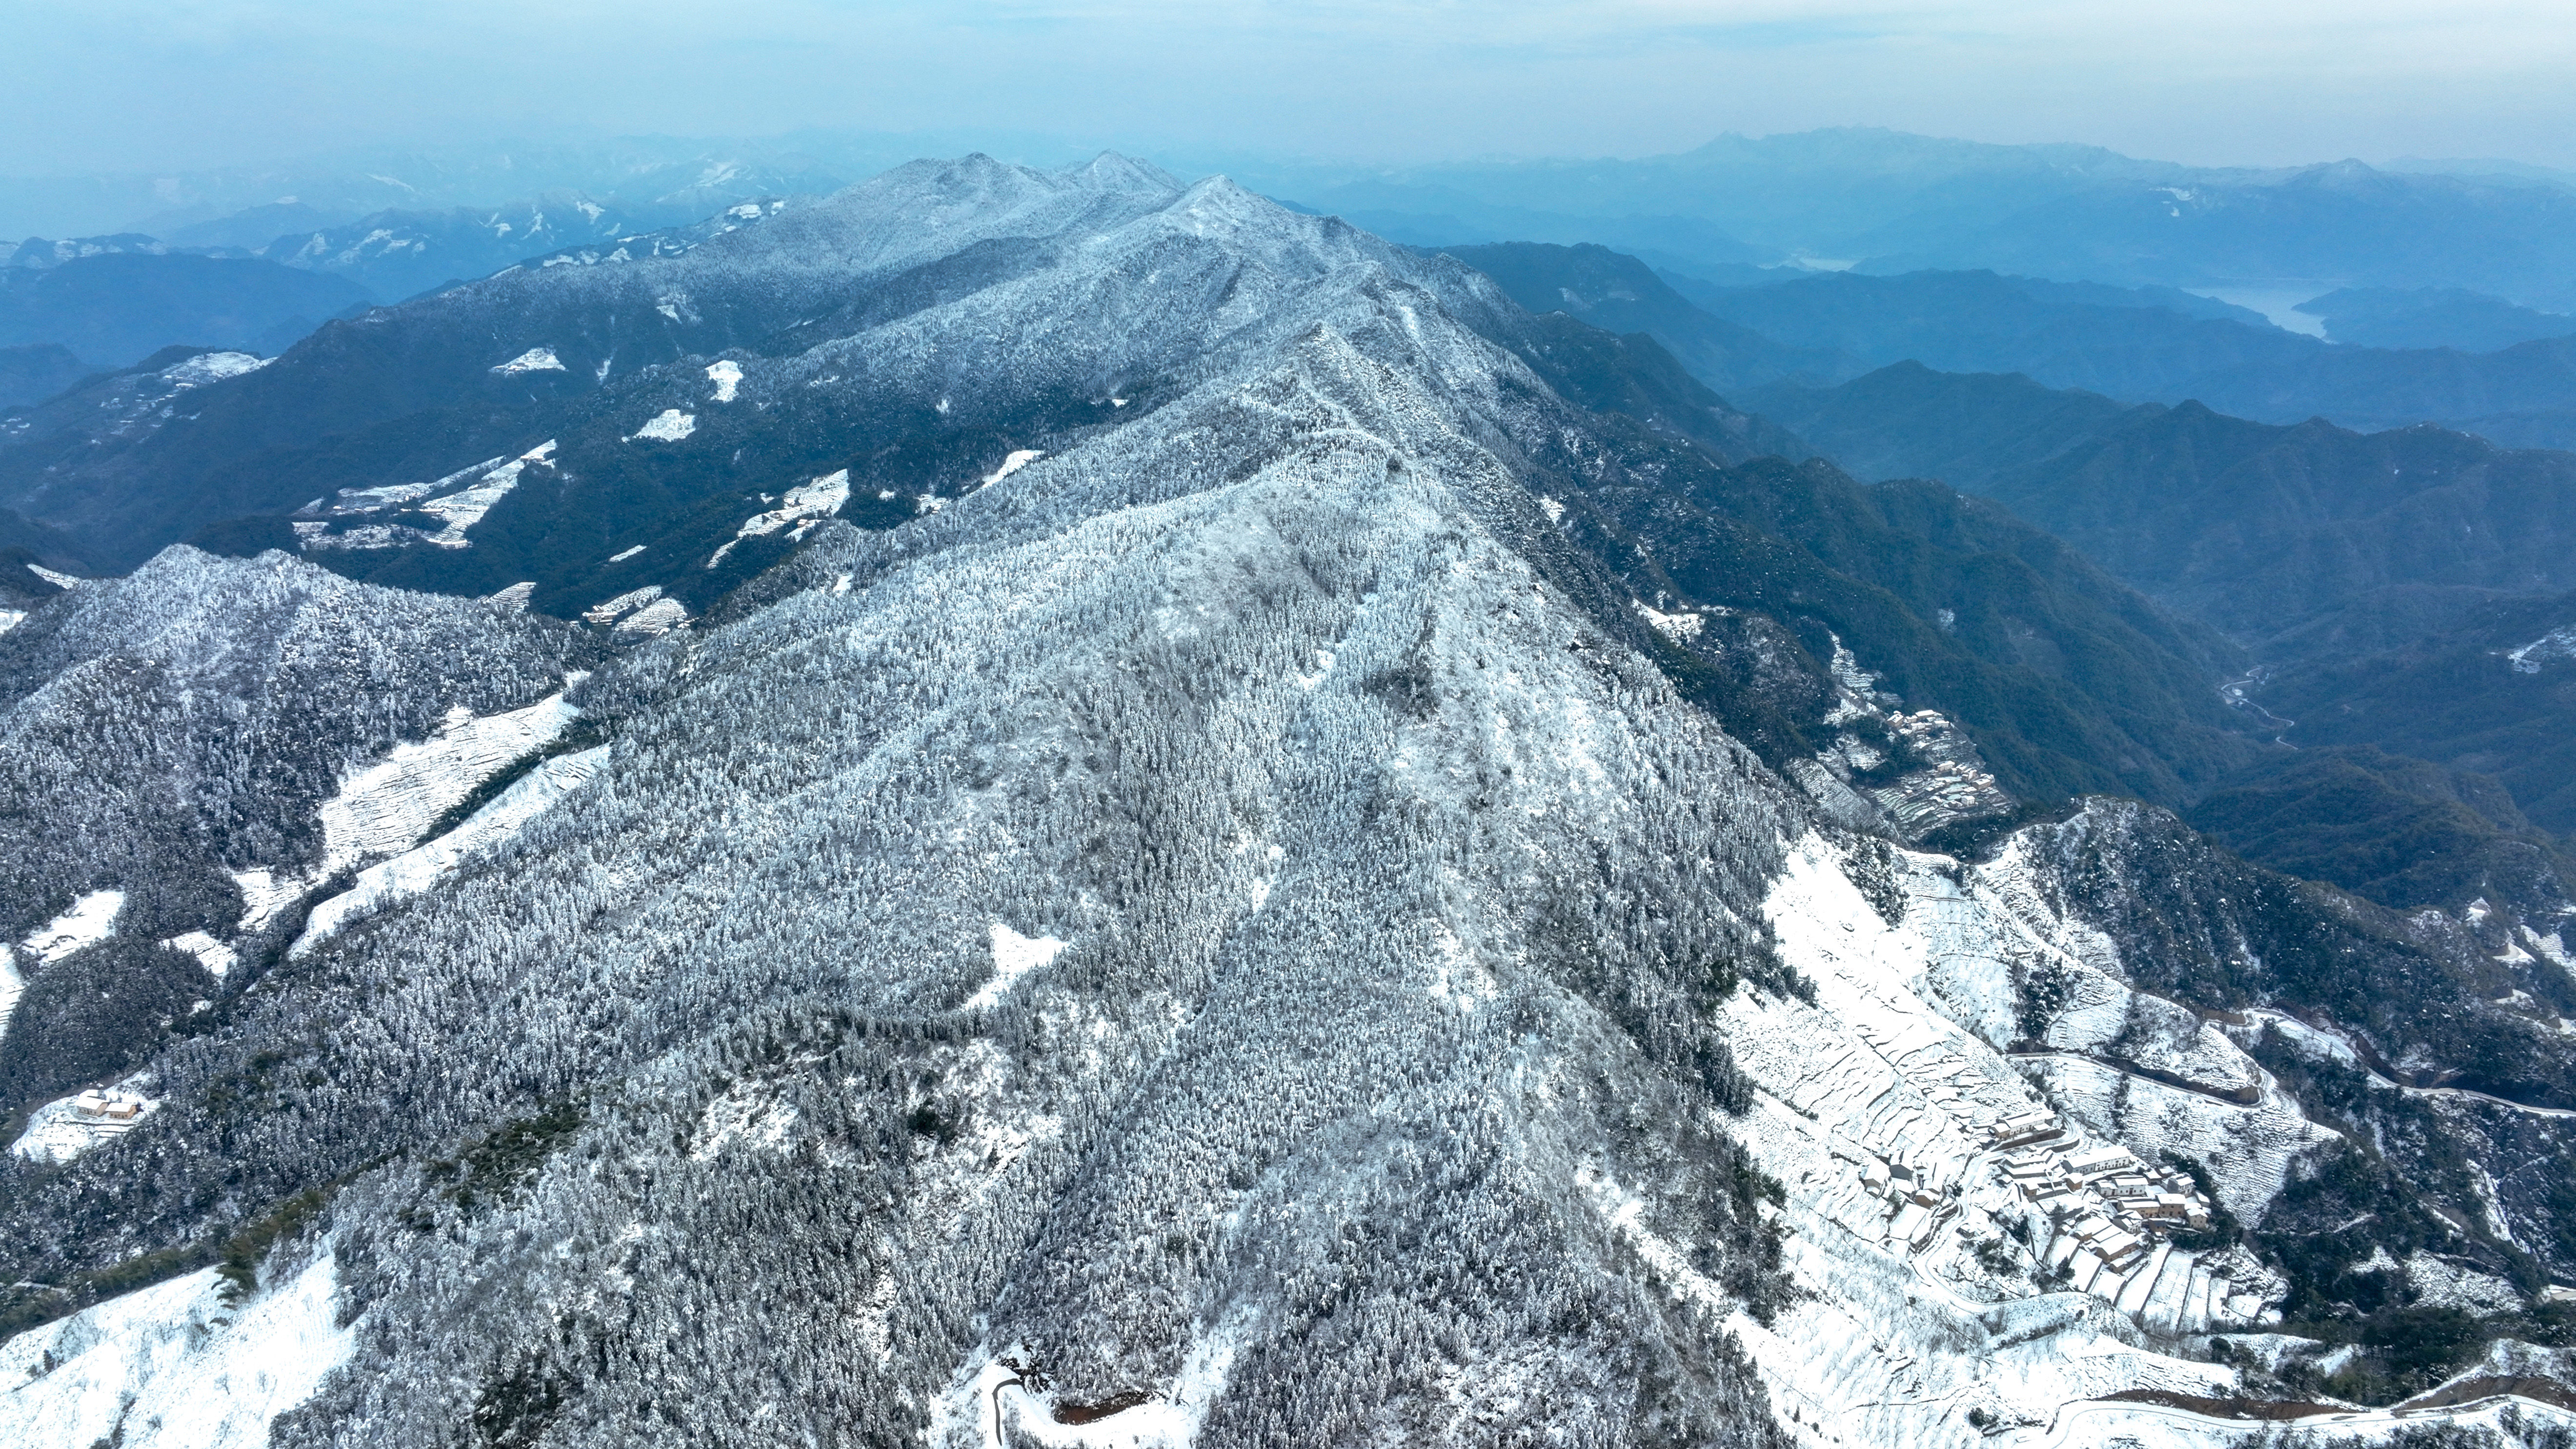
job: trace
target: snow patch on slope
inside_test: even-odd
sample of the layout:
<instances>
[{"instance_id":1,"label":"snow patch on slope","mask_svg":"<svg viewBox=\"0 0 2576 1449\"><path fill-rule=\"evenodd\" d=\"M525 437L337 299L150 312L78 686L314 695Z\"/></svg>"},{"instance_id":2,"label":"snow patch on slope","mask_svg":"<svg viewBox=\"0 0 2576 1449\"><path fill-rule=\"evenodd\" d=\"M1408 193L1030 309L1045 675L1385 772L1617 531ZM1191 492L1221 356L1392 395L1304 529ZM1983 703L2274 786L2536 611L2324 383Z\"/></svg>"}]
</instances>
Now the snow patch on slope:
<instances>
[{"instance_id":1,"label":"snow patch on slope","mask_svg":"<svg viewBox=\"0 0 2576 1449\"><path fill-rule=\"evenodd\" d=\"M627 436L625 441L653 441L674 442L686 439L695 432L696 422L694 415L675 409L667 409L646 422L634 433Z\"/></svg>"},{"instance_id":2,"label":"snow patch on slope","mask_svg":"<svg viewBox=\"0 0 2576 1449\"><path fill-rule=\"evenodd\" d=\"M244 898L245 908L239 927L241 932L249 933L264 929L281 912L300 898L311 886L306 882L265 868L235 873L234 879Z\"/></svg>"},{"instance_id":3,"label":"snow patch on slope","mask_svg":"<svg viewBox=\"0 0 2576 1449\"><path fill-rule=\"evenodd\" d=\"M2547 662L2563 659L2576 659L2576 624L2554 631L2508 652L2505 656L2515 671L2522 673L2538 673Z\"/></svg>"},{"instance_id":4,"label":"snow patch on slope","mask_svg":"<svg viewBox=\"0 0 2576 1449\"><path fill-rule=\"evenodd\" d=\"M1003 923L995 922L991 927L991 948L996 970L990 981L963 1004L964 1010L981 1010L997 1005L1015 983L1029 972L1049 963L1066 948L1067 942L1051 936L1031 938L1022 935Z\"/></svg>"},{"instance_id":5,"label":"snow patch on slope","mask_svg":"<svg viewBox=\"0 0 2576 1449\"><path fill-rule=\"evenodd\" d=\"M1701 615L1691 612L1669 614L1653 609L1641 601L1635 601L1635 607L1640 616L1661 634L1677 641L1693 639L1699 636L1705 626Z\"/></svg>"},{"instance_id":6,"label":"snow patch on slope","mask_svg":"<svg viewBox=\"0 0 2576 1449\"><path fill-rule=\"evenodd\" d=\"M223 978L237 961L237 952L207 931L195 930L164 940L161 944L170 948L184 951L196 957L209 972L219 979Z\"/></svg>"},{"instance_id":7,"label":"snow patch on slope","mask_svg":"<svg viewBox=\"0 0 2576 1449\"><path fill-rule=\"evenodd\" d=\"M481 520L493 505L517 486L528 460L523 458L509 462L465 490L418 505L418 511L439 519L445 526L438 533L429 535L429 542L441 547L461 549L470 545L465 533Z\"/></svg>"},{"instance_id":8,"label":"snow patch on slope","mask_svg":"<svg viewBox=\"0 0 2576 1449\"><path fill-rule=\"evenodd\" d=\"M619 621L614 632L618 636L630 638L655 638L685 625L688 621L687 609L679 600L665 597L657 599Z\"/></svg>"},{"instance_id":9,"label":"snow patch on slope","mask_svg":"<svg viewBox=\"0 0 2576 1449\"><path fill-rule=\"evenodd\" d=\"M849 472L844 468L789 489L778 507L754 516L739 527L735 538L719 548L706 564L709 569L718 566L742 538L771 535L794 526L792 537L800 539L813 524L834 515L847 500L850 492Z\"/></svg>"},{"instance_id":10,"label":"snow patch on slope","mask_svg":"<svg viewBox=\"0 0 2576 1449\"><path fill-rule=\"evenodd\" d=\"M592 624L609 625L660 598L663 590L657 585L649 585L608 599L586 611L582 617Z\"/></svg>"},{"instance_id":11,"label":"snow patch on slope","mask_svg":"<svg viewBox=\"0 0 2576 1449\"><path fill-rule=\"evenodd\" d=\"M27 936L22 947L43 964L50 964L113 935L116 920L126 900L126 892L106 888L83 895L53 921Z\"/></svg>"},{"instance_id":12,"label":"snow patch on slope","mask_svg":"<svg viewBox=\"0 0 2576 1449\"><path fill-rule=\"evenodd\" d=\"M1029 464L1046 456L1044 450L1027 449L1010 451L1003 462L994 472L982 476L979 486L990 486L1007 478Z\"/></svg>"},{"instance_id":13,"label":"snow patch on slope","mask_svg":"<svg viewBox=\"0 0 2576 1449\"><path fill-rule=\"evenodd\" d=\"M493 373L508 376L537 371L565 371L565 367L553 349L548 347L535 347L489 369Z\"/></svg>"},{"instance_id":14,"label":"snow patch on slope","mask_svg":"<svg viewBox=\"0 0 2576 1449\"><path fill-rule=\"evenodd\" d=\"M105 1441L130 1449L259 1449L278 1415L304 1402L355 1353L356 1330L336 1324L336 1264L327 1251L302 1271L237 1307L224 1303L217 1270L209 1269L119 1297L0 1343L0 1421L0 1440L23 1449L86 1449Z\"/></svg>"},{"instance_id":15,"label":"snow patch on slope","mask_svg":"<svg viewBox=\"0 0 2576 1449\"><path fill-rule=\"evenodd\" d=\"M729 359L719 361L705 368L706 376L715 384L716 390L711 399L715 403L729 403L736 400L743 373L740 364Z\"/></svg>"},{"instance_id":16,"label":"snow patch on slope","mask_svg":"<svg viewBox=\"0 0 2576 1449\"><path fill-rule=\"evenodd\" d=\"M220 351L201 354L161 371L160 376L184 388L206 385L246 374L267 366L270 360L242 351Z\"/></svg>"},{"instance_id":17,"label":"snow patch on slope","mask_svg":"<svg viewBox=\"0 0 2576 1449\"><path fill-rule=\"evenodd\" d=\"M234 875L246 905L238 930L246 935L266 928L278 915L324 882L346 870L410 850L433 824L502 768L553 742L580 712L559 693L525 709L480 718L453 710L436 735L427 741L396 746L383 760L344 776L339 790L317 808L325 839L323 860L306 875L259 868ZM577 672L566 679L567 689L587 676Z\"/></svg>"},{"instance_id":18,"label":"snow patch on slope","mask_svg":"<svg viewBox=\"0 0 2576 1449\"><path fill-rule=\"evenodd\" d=\"M388 485L338 492L327 505L318 500L301 512L323 514L323 519L299 519L294 525L301 546L308 550L373 550L423 542L454 550L471 546L466 533L483 519L492 507L519 485L529 466L552 467L557 440L549 439L515 458L495 458L428 483ZM407 504L442 523L437 533L385 520L340 525L339 533L328 520L395 509Z\"/></svg>"}]
</instances>

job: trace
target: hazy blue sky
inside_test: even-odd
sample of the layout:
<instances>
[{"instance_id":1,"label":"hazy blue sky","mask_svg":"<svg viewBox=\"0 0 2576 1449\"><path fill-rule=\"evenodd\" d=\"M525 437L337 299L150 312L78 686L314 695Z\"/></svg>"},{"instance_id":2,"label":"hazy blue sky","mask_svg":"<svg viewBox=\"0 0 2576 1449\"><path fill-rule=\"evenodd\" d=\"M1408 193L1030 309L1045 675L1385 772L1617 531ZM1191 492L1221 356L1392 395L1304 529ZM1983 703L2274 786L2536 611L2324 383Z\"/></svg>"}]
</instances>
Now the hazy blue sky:
<instances>
[{"instance_id":1,"label":"hazy blue sky","mask_svg":"<svg viewBox=\"0 0 2576 1449\"><path fill-rule=\"evenodd\" d=\"M254 161L380 142L415 144L567 131L761 135L803 126L1060 132L1090 143L1393 160L1496 154L1640 154L1685 149L1714 135L1860 123L1996 141L2082 140L2154 157L2206 163L2479 155L2576 166L2576 6L2568 0L2138 0L2134 3L2037 3L2033 0L1617 0L1588 6L1505 0L943 0L939 4L659 0L9 0L0 70L0 174L172 168Z\"/></svg>"}]
</instances>

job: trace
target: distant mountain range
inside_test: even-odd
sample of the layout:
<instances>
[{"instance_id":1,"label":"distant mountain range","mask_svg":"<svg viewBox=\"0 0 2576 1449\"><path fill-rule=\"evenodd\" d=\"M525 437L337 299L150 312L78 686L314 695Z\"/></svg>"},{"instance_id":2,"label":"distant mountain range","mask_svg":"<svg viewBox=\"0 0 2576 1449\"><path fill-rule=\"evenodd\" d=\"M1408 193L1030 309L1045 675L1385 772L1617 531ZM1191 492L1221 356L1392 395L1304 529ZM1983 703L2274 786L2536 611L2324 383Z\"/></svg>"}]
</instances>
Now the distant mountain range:
<instances>
[{"instance_id":1,"label":"distant mountain range","mask_svg":"<svg viewBox=\"0 0 2576 1449\"><path fill-rule=\"evenodd\" d=\"M76 354L86 365L126 366L175 343L227 347L273 356L333 317L351 315L369 305L368 294L347 280L251 259L118 252L84 255L51 267L0 266L0 347L56 346Z\"/></svg>"},{"instance_id":2,"label":"distant mountain range","mask_svg":"<svg viewBox=\"0 0 2576 1449\"><path fill-rule=\"evenodd\" d=\"M280 221L313 219L308 208L263 207L217 224L182 229L168 240L137 233L23 241L0 268L0 347L55 348L79 358L85 370L125 366L167 346L195 344L275 356L329 319L587 245L611 253L622 238L655 245L628 219L576 194L559 194L497 208L382 212L310 231L264 234L256 245L216 244L209 237L239 237ZM0 406L42 400L81 374L42 369L32 355L0 379ZM704 230L739 224L741 217L720 213L713 219L689 218ZM767 202L744 202L748 216L765 214Z\"/></svg>"},{"instance_id":3,"label":"distant mountain range","mask_svg":"<svg viewBox=\"0 0 2576 1449\"><path fill-rule=\"evenodd\" d=\"M2521 342L2491 353L2335 345L2283 330L2246 308L2164 287L2123 288L1976 272L1778 273L1755 284L1717 285L1599 247L1519 243L1444 248L1488 267L1525 307L1561 309L1607 326L1651 332L1711 386L1737 392L1784 380L1831 384L1901 361L1955 373L2022 373L2053 388L2086 390L2126 402L2201 403L2234 416L2285 423L2320 415L2364 431L2432 422L2518 447L2576 447L2576 335ZM2458 297L2433 303L2463 316ZM2529 324L2544 315L2505 307ZM2486 299L2486 316L2505 305Z\"/></svg>"},{"instance_id":4,"label":"distant mountain range","mask_svg":"<svg viewBox=\"0 0 2576 1449\"><path fill-rule=\"evenodd\" d=\"M2486 435L2508 446L2576 447L2576 333L2487 353L2336 346L2269 326L2249 313L2168 292L2134 292L1972 272L1921 272L1882 277L1843 273L1816 275L1762 287L1704 290L1695 301L1704 311L1792 348L1835 353L1870 368L1910 360L1946 372L2021 372L2053 387L2084 389L2126 401L2202 402L2215 410L2260 421L2297 422L2316 415L2372 431L2429 421Z\"/></svg>"},{"instance_id":5,"label":"distant mountain range","mask_svg":"<svg viewBox=\"0 0 2576 1449\"><path fill-rule=\"evenodd\" d=\"M1524 240L1603 242L1672 266L1798 261L1881 273L1972 269L2104 283L2320 293L2339 287L2460 287L2562 312L2576 300L2576 186L2556 177L2377 169L2352 161L2276 170L2188 167L2074 145L1997 146L1859 128L1759 137L1726 136L1689 152L1641 158L1450 163L1363 171L1326 165L1237 166L1252 185L1423 243Z\"/></svg>"},{"instance_id":6,"label":"distant mountain range","mask_svg":"<svg viewBox=\"0 0 2576 1449\"><path fill-rule=\"evenodd\" d=\"M2340 287L2465 288L2547 311L2576 311L2575 179L2567 173L2488 162L2333 163L2274 169L2189 167L2075 145L1996 146L1860 127L1760 137L1724 136L1690 151L1649 157L1441 163L1389 168L1284 161L1212 152L1188 160L1308 209L1337 213L1402 243L1441 244L1522 240L1601 243L1683 269L1800 261L1878 271L1982 269L2071 280L2320 294ZM195 173L0 180L0 236L142 232L167 238L253 208L274 208L282 226L202 238L244 247L386 211L482 209L552 192L582 192L643 229L678 224L757 196L826 192L922 153L932 137L816 131L769 139L627 138L330 155L290 165ZM1063 138L1012 135L973 143L1050 162L1072 158Z\"/></svg>"},{"instance_id":7,"label":"distant mountain range","mask_svg":"<svg viewBox=\"0 0 2576 1449\"><path fill-rule=\"evenodd\" d=\"M810 134L762 141L632 137L592 142L547 141L408 150L377 149L329 154L281 165L202 172L0 179L0 236L135 231L194 244L257 246L288 232L317 230L381 212L486 209L530 197L578 191L646 228L687 223L756 196L830 191L919 155L922 143L915 136Z\"/></svg>"},{"instance_id":8,"label":"distant mountain range","mask_svg":"<svg viewBox=\"0 0 2576 1449\"><path fill-rule=\"evenodd\" d=\"M563 193L492 208L458 208L441 211L382 211L338 226L276 234L255 249L254 255L271 262L352 281L377 301L394 302L444 284L477 279L527 259L587 243L610 243L648 228L577 193Z\"/></svg>"},{"instance_id":9,"label":"distant mountain range","mask_svg":"<svg viewBox=\"0 0 2576 1449\"><path fill-rule=\"evenodd\" d=\"M2368 347L2400 349L2449 348L2465 352L2497 351L2525 342L2549 340L2576 335L2576 317L2563 312L2544 312L2457 288L2343 288L2295 305L2294 310L2319 317L2332 341Z\"/></svg>"}]
</instances>

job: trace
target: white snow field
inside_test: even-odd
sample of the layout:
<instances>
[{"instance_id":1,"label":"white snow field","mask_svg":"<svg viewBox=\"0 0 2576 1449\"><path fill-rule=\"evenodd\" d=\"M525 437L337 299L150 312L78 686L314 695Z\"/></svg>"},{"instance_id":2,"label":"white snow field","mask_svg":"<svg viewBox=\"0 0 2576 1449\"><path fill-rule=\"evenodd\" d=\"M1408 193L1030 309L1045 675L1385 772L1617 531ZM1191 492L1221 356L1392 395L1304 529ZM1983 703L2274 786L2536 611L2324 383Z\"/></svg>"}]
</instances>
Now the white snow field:
<instances>
[{"instance_id":1,"label":"white snow field","mask_svg":"<svg viewBox=\"0 0 2576 1449\"><path fill-rule=\"evenodd\" d=\"M339 789L319 805L316 816L324 832L323 860L301 874L262 868L234 874L246 904L239 931L248 934L265 928L277 915L343 871L405 855L407 863L386 871L370 870L334 903L330 930L366 905L412 893L404 882L432 883L465 856L506 836L592 771L566 761L595 756L595 751L550 761L545 783L518 782L503 798L529 785L514 812L492 817L509 821L450 853L435 841L416 851L429 828L500 770L553 742L579 714L559 693L523 709L478 718L456 708L428 740L397 745L386 756L343 777ZM197 946L183 944L214 969L214 958ZM495 799L476 813L478 821L503 803ZM310 923L297 948L316 937ZM567 690L586 676L576 673L566 679ZM212 947L229 958L230 948L217 941Z\"/></svg>"},{"instance_id":2,"label":"white snow field","mask_svg":"<svg viewBox=\"0 0 2576 1449\"><path fill-rule=\"evenodd\" d=\"M1980 1267L1970 1248L2023 1223L2040 1253L2054 1249L2047 1220L2005 1175L1996 1124L2055 1108L1978 1029L2009 1042L2012 961L2039 955L2098 976L2075 952L2087 943L2051 916L2026 914L1976 870L1963 889L1946 858L1900 854L1905 916L1892 926L1844 873L1835 848L1812 836L1792 851L1767 907L1784 958L1816 984L1817 1004L1744 992L1728 1004L1729 1039L1763 1093L1742 1127L1768 1169L1790 1185L1791 1272L1813 1296L1785 1310L1768 1330L1740 1316L1733 1324L1781 1397L1826 1442L1905 1445L1953 1442L1974 1433L1963 1417L1972 1408L2022 1428L2045 1424L2061 1403L2134 1388L2206 1394L2233 1384L2233 1371L2140 1348L2135 1322L2159 1283L2170 1287L2164 1332L2254 1326L2227 1312L2214 1279L2188 1256L2159 1250L2081 1291L2046 1293ZM2064 1325L2004 1352L1962 1352L1962 1327L1987 1340L1980 1317L2001 1311L2013 1337L2045 1323ZM1892 1213L1885 1176L1893 1167L1915 1168L1931 1189ZM2278 1295L2248 1261L2239 1267L2258 1294Z\"/></svg>"},{"instance_id":3,"label":"white snow field","mask_svg":"<svg viewBox=\"0 0 2576 1449\"><path fill-rule=\"evenodd\" d=\"M390 484L342 490L299 511L294 525L300 547L306 551L386 549L418 541L453 550L471 547L467 533L502 499L517 487L531 466L553 471L557 441L550 439L517 456L495 457L426 483ZM378 522L344 525L336 532L331 521L405 504L440 521L441 527L434 533L404 524Z\"/></svg>"},{"instance_id":4,"label":"white snow field","mask_svg":"<svg viewBox=\"0 0 2576 1449\"><path fill-rule=\"evenodd\" d=\"M2258 1330L2288 1287L2241 1250L2195 1255L2141 1236L2134 1250L2105 1262L2100 1249L2120 1246L2109 1183L2013 1175L2024 1160L2149 1162L2168 1144L2205 1160L2232 1208L2255 1214L2278 1187L2288 1158L2333 1136L2307 1120L2223 1034L2188 1035L2164 1064L2210 1088L2187 1092L2068 1053L2023 1068L2000 1049L2011 1040L2012 973L2044 961L2077 976L2089 994L2123 1008L2069 1013L2071 1046L2097 1045L2114 1035L2131 996L2110 943L2050 910L2028 858L2014 847L1983 868L1932 855L1896 853L1905 907L1892 925L1847 874L1841 850L1813 836L1795 847L1766 907L1785 957L1817 986L1816 1005L1747 991L1727 1004L1730 1043L1761 1089L1755 1111L1736 1124L1768 1169L1789 1185L1788 1264L1804 1296L1766 1328L1737 1310L1730 1317L1801 1443L1886 1445L2138 1443L2212 1449L2238 1441L2248 1425L2151 1404L2094 1402L2129 1389L2218 1398L2234 1388L2235 1370L2156 1348L2177 1335ZM1652 1245L1618 1187L1597 1177L1585 1184L1666 1271L1673 1291L1727 1306L1672 1248ZM1978 1243L2014 1248L2016 1223L2039 1262L2076 1271L2053 1289L2026 1270L1998 1274L1977 1259ZM2434 1262L2420 1276L2437 1297L2476 1302L2494 1290ZM2332 1430L2375 1439L2402 1421L2381 1413L2337 1418ZM1887 1173L1910 1166L1931 1190L1891 1204ZM1994 1145L2015 1120L2049 1132L2030 1146ZM2496 1404L2412 1413L2410 1420L2492 1417ZM2126 1108L2108 1106L2125 1075ZM2252 1101L2221 1099L2241 1084Z\"/></svg>"},{"instance_id":5,"label":"white snow field","mask_svg":"<svg viewBox=\"0 0 2576 1449\"><path fill-rule=\"evenodd\" d=\"M649 602L617 622L615 633L621 636L656 637L682 627L688 622L686 606L676 598L662 597Z\"/></svg>"},{"instance_id":6,"label":"white snow field","mask_svg":"<svg viewBox=\"0 0 2576 1449\"><path fill-rule=\"evenodd\" d=\"M489 509L518 485L526 469L531 465L552 467L549 457L555 445L550 441L494 469L463 490L417 504L418 511L440 519L445 526L437 533L428 535L429 541L444 548L468 548L467 531L480 522Z\"/></svg>"},{"instance_id":7,"label":"white snow field","mask_svg":"<svg viewBox=\"0 0 2576 1449\"><path fill-rule=\"evenodd\" d=\"M119 1297L0 1343L0 1440L16 1449L90 1449L103 1442L129 1449L261 1449L275 1417L305 1401L355 1351L355 1329L336 1325L336 1269L327 1248L309 1263L239 1304L225 1304L217 1271L209 1268Z\"/></svg>"},{"instance_id":8,"label":"white snow field","mask_svg":"<svg viewBox=\"0 0 2576 1449\"><path fill-rule=\"evenodd\" d=\"M207 931L194 930L165 940L162 944L195 955L207 970L218 979L223 978L237 962L237 951Z\"/></svg>"},{"instance_id":9,"label":"white snow field","mask_svg":"<svg viewBox=\"0 0 2576 1449\"><path fill-rule=\"evenodd\" d=\"M667 409L648 420L627 437L628 441L676 442L684 440L695 432L696 422L694 415L675 409Z\"/></svg>"},{"instance_id":10,"label":"white snow field","mask_svg":"<svg viewBox=\"0 0 2576 1449\"><path fill-rule=\"evenodd\" d=\"M982 477L979 485L988 487L1007 478L1029 464L1043 458L1046 451L1035 449L1022 449L1009 452L1004 461L993 472Z\"/></svg>"},{"instance_id":11,"label":"white snow field","mask_svg":"<svg viewBox=\"0 0 2576 1449\"><path fill-rule=\"evenodd\" d=\"M566 369L553 348L536 346L490 368L492 372L504 375L515 375L535 371L562 371Z\"/></svg>"},{"instance_id":12,"label":"white snow field","mask_svg":"<svg viewBox=\"0 0 2576 1449\"><path fill-rule=\"evenodd\" d=\"M1068 943L1050 936L1032 938L1024 936L1003 923L997 922L991 926L990 937L994 968L992 978L963 1004L965 1010L985 1009L998 1004L1023 975L1049 963L1066 948Z\"/></svg>"},{"instance_id":13,"label":"white snow field","mask_svg":"<svg viewBox=\"0 0 2576 1449\"><path fill-rule=\"evenodd\" d=\"M739 526L735 539L727 542L708 560L707 567L714 568L724 560L740 539L768 535L793 528L790 537L801 540L814 524L833 515L847 501L851 487L848 469L842 469L788 489L776 508L757 514Z\"/></svg>"},{"instance_id":14,"label":"white snow field","mask_svg":"<svg viewBox=\"0 0 2576 1449\"><path fill-rule=\"evenodd\" d=\"M263 359L251 353L236 351L217 351L197 355L163 370L162 376L183 388L201 386L243 375L266 366L274 359Z\"/></svg>"},{"instance_id":15,"label":"white snow field","mask_svg":"<svg viewBox=\"0 0 2576 1449\"><path fill-rule=\"evenodd\" d=\"M126 895L122 890L104 889L81 895L71 906L47 925L30 934L20 945L40 962L49 964L112 935L115 922L125 903Z\"/></svg>"}]
</instances>

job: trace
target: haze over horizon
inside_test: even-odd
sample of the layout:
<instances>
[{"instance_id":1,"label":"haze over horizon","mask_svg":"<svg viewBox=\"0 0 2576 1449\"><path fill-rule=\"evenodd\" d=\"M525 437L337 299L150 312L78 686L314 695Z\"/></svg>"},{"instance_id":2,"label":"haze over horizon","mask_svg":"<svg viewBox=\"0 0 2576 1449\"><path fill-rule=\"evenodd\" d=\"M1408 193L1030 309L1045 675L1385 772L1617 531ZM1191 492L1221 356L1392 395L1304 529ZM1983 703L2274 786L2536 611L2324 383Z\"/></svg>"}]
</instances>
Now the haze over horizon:
<instances>
[{"instance_id":1,"label":"haze over horizon","mask_svg":"<svg viewBox=\"0 0 2576 1449\"><path fill-rule=\"evenodd\" d=\"M1107 147L1184 160L1232 155L1393 164L1474 157L1644 155L1686 151L1726 132L1764 135L1851 124L1996 143L2073 142L2196 165L2281 166L2342 159L2503 158L2540 166L2576 167L2576 100L2560 82L2576 50L2562 7L2530 0L2477 0L2432 14L2387 0L2357 5L2189 3L2156 11L2009 0L1621 1L1573 18L1538 4L1180 5L1167 0L1004 0L855 7L812 0L731 12L669 2L521 7L471 0L436 14L380 3L214 0L147 8L119 1L23 15L0 73L1 172L24 176L263 166L341 151L646 134L742 138L818 129Z\"/></svg>"}]
</instances>

